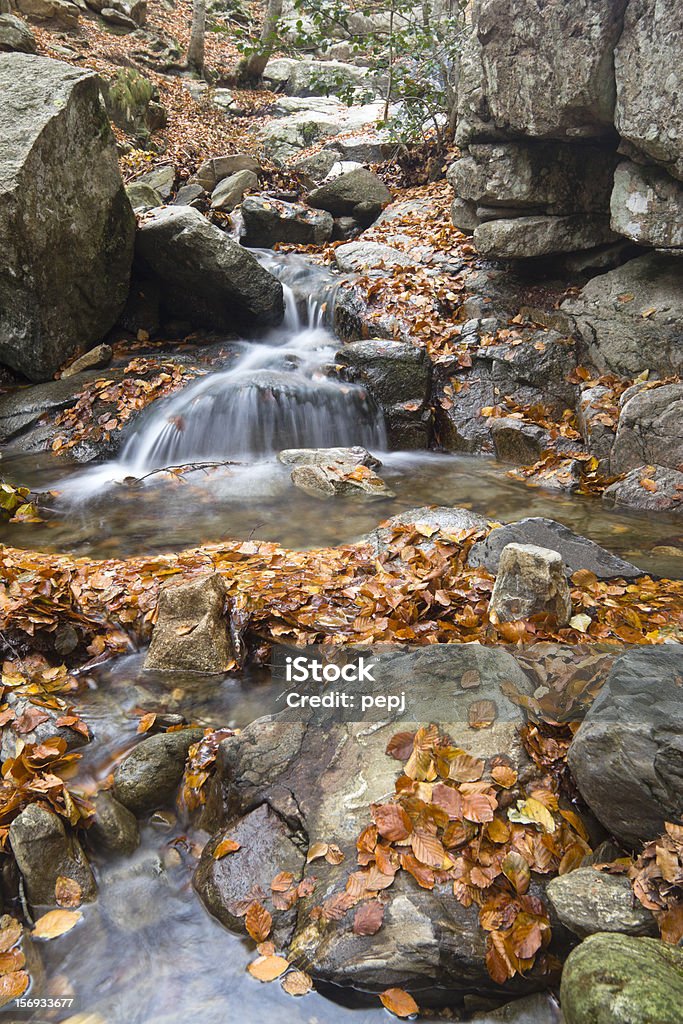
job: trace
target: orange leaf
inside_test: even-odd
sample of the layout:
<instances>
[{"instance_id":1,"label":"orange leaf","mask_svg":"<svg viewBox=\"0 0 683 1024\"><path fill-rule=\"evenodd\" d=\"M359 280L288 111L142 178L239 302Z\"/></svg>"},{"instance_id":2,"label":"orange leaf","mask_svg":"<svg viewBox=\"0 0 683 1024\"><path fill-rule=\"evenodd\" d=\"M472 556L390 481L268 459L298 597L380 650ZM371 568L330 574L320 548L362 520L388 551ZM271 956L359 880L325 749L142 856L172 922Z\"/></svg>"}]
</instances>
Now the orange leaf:
<instances>
[{"instance_id":1,"label":"orange leaf","mask_svg":"<svg viewBox=\"0 0 683 1024\"><path fill-rule=\"evenodd\" d=\"M264 942L269 936L272 926L272 917L269 911L261 904L257 902L253 902L247 911L245 918L245 924L247 931L253 940L258 943Z\"/></svg>"},{"instance_id":2,"label":"orange leaf","mask_svg":"<svg viewBox=\"0 0 683 1024\"><path fill-rule=\"evenodd\" d=\"M390 988L380 994L380 999L385 1008L400 1018L406 1018L418 1013L419 1007L411 995L405 991L399 988Z\"/></svg>"}]
</instances>

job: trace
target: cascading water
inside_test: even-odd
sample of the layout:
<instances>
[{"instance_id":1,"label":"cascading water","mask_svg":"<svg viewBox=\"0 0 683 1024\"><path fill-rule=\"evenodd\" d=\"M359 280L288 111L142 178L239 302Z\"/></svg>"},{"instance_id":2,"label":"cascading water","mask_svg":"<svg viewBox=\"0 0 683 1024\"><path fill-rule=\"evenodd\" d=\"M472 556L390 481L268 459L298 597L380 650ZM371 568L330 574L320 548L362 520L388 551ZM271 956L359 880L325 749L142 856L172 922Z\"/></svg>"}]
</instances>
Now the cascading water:
<instances>
[{"instance_id":1,"label":"cascading water","mask_svg":"<svg viewBox=\"0 0 683 1024\"><path fill-rule=\"evenodd\" d=\"M361 445L378 451L387 447L382 412L362 388L326 377L324 368L334 356L336 342L325 326L333 312L337 283L330 275L297 256L282 257L266 251L256 253L267 269L281 280L285 294L286 316L282 327L260 343L243 342L237 361L231 368L202 376L169 400L151 407L128 440L119 459L128 474L139 477L166 466L184 465L202 460L231 460L249 462L270 456L285 448Z\"/></svg>"}]
</instances>

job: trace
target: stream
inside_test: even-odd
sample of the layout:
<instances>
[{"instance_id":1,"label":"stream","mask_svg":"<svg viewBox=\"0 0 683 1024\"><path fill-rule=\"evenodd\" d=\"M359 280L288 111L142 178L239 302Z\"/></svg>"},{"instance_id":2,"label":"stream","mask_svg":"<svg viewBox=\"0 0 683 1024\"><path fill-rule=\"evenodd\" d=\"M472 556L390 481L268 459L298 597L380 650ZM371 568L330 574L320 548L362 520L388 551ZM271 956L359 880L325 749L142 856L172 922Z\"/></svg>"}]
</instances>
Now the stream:
<instances>
[{"instance_id":1,"label":"stream","mask_svg":"<svg viewBox=\"0 0 683 1024\"><path fill-rule=\"evenodd\" d=\"M545 491L514 480L492 459L425 452L388 452L382 413L362 389L326 376L338 345L328 327L337 284L329 274L298 257L259 253L260 260L284 282L287 310L284 327L258 342L236 342L232 359L146 411L130 430L118 460L87 467L45 455L6 454L3 472L38 491L53 491L55 516L43 524L2 524L0 541L16 546L102 557L122 557L194 546L227 538L256 537L296 548L348 543L400 511L426 504L458 505L503 521L538 515L552 517L654 573L679 577L683 566L681 525L672 519L611 513L592 499ZM235 1018L303 1024L361 1023L385 1019L382 1009L352 1008L353 996L331 1000L316 992L300 1000L285 995L279 984L261 985L245 972L254 950L211 918L191 890L192 844L207 837L187 834L183 822L168 814L155 814L143 830L142 846L133 857L97 861L99 901L84 908L84 921L64 938L41 946L50 992L74 997L73 1007L52 1021L77 1013L92 1014L92 1024L180 1024L192 1020L218 1024ZM263 713L274 688L265 670L248 670L236 678L142 674L142 654L118 658L91 671L76 703L94 738L78 767L77 781L90 790L107 776L116 762L136 741L139 710L176 713L203 725L243 727ZM282 448L363 445L380 456L383 475L395 498L318 500L295 489L276 455ZM231 462L221 468L195 471L178 480L156 470L196 462ZM44 1011L37 1012L12 1019L45 1020Z\"/></svg>"}]
</instances>

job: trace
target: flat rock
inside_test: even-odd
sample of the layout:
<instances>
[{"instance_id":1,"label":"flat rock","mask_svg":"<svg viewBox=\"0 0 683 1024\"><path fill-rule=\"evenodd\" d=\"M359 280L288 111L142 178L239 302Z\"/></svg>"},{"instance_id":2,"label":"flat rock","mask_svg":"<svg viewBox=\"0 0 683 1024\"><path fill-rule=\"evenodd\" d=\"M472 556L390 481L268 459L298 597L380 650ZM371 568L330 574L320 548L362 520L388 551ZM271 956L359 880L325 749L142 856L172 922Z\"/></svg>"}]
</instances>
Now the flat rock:
<instances>
[{"instance_id":1,"label":"flat rock","mask_svg":"<svg viewBox=\"0 0 683 1024\"><path fill-rule=\"evenodd\" d=\"M642 905L634 894L631 883L626 876L609 874L587 865L551 880L547 888L548 899L559 919L568 929L581 938L599 932L614 932L629 935L658 936L658 930L653 914Z\"/></svg>"},{"instance_id":2,"label":"flat rock","mask_svg":"<svg viewBox=\"0 0 683 1024\"><path fill-rule=\"evenodd\" d=\"M313 210L299 203L291 203L264 197L252 197L243 201L241 209L243 226L241 238L242 244L248 247L271 248L277 243L321 245L330 240L334 226L332 215L324 211Z\"/></svg>"},{"instance_id":3,"label":"flat rock","mask_svg":"<svg viewBox=\"0 0 683 1024\"><path fill-rule=\"evenodd\" d=\"M342 272L365 273L371 271L377 272L397 268L415 266L415 257L382 243L360 240L346 243L336 248L335 257L337 266Z\"/></svg>"},{"instance_id":4,"label":"flat rock","mask_svg":"<svg viewBox=\"0 0 683 1024\"><path fill-rule=\"evenodd\" d=\"M615 240L618 236L611 230L608 215L578 213L566 216L535 215L493 220L482 223L474 229L474 243L481 254L492 258L516 260L533 258L594 248Z\"/></svg>"},{"instance_id":5,"label":"flat rock","mask_svg":"<svg viewBox=\"0 0 683 1024\"><path fill-rule=\"evenodd\" d=\"M683 515L683 472L673 469L656 465L647 465L631 470L624 478L610 485L603 493L603 503L609 508L629 508L647 511L668 513L678 516Z\"/></svg>"}]
</instances>

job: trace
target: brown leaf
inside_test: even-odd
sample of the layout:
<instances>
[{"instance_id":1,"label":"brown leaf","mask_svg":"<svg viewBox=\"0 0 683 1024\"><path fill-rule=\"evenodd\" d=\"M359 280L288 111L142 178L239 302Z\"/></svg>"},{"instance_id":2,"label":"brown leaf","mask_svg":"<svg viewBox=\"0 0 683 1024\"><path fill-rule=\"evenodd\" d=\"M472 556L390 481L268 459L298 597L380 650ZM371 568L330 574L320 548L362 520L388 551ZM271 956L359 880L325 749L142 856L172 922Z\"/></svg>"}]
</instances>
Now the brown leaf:
<instances>
[{"instance_id":1,"label":"brown leaf","mask_svg":"<svg viewBox=\"0 0 683 1024\"><path fill-rule=\"evenodd\" d=\"M496 804L494 798L482 793L475 792L463 794L463 815L466 820L478 823L482 823L492 821L494 816L494 811Z\"/></svg>"},{"instance_id":2,"label":"brown leaf","mask_svg":"<svg viewBox=\"0 0 683 1024\"><path fill-rule=\"evenodd\" d=\"M332 865L337 865L343 862L345 855L336 844L329 844L325 856L325 860Z\"/></svg>"},{"instance_id":3,"label":"brown leaf","mask_svg":"<svg viewBox=\"0 0 683 1024\"><path fill-rule=\"evenodd\" d=\"M71 908L78 907L82 900L82 889L79 883L75 880L65 876L59 875L56 881L55 890L55 897L57 904L61 907L67 907Z\"/></svg>"},{"instance_id":4,"label":"brown leaf","mask_svg":"<svg viewBox=\"0 0 683 1024\"><path fill-rule=\"evenodd\" d=\"M420 830L416 830L411 837L411 844L413 852L418 861L431 867L441 868L447 855L441 842L436 836Z\"/></svg>"},{"instance_id":5,"label":"brown leaf","mask_svg":"<svg viewBox=\"0 0 683 1024\"><path fill-rule=\"evenodd\" d=\"M506 855L501 864L502 871L510 882L517 893L522 894L528 890L530 882L531 876L529 865L525 858L517 850L512 850Z\"/></svg>"},{"instance_id":6,"label":"brown leaf","mask_svg":"<svg viewBox=\"0 0 683 1024\"><path fill-rule=\"evenodd\" d=\"M270 982L281 976L289 967L289 961L280 956L273 955L269 956L261 956L249 964L247 968L248 972L254 977L263 982Z\"/></svg>"},{"instance_id":7,"label":"brown leaf","mask_svg":"<svg viewBox=\"0 0 683 1024\"><path fill-rule=\"evenodd\" d=\"M419 1012L419 1007L411 995L402 989L398 988L390 988L380 994L380 999L385 1008L400 1018L407 1018Z\"/></svg>"},{"instance_id":8,"label":"brown leaf","mask_svg":"<svg viewBox=\"0 0 683 1024\"><path fill-rule=\"evenodd\" d=\"M150 730L156 721L157 715L155 712L151 712L142 716L138 724L136 732L139 733L144 733Z\"/></svg>"},{"instance_id":9,"label":"brown leaf","mask_svg":"<svg viewBox=\"0 0 683 1024\"><path fill-rule=\"evenodd\" d=\"M255 942L260 943L265 941L268 937L271 931L272 925L272 917L269 911L260 903L254 901L247 911L245 918L245 924L247 932Z\"/></svg>"},{"instance_id":10,"label":"brown leaf","mask_svg":"<svg viewBox=\"0 0 683 1024\"><path fill-rule=\"evenodd\" d=\"M380 835L392 842L406 839L412 831L412 822L404 810L397 804L374 804L372 808L372 816Z\"/></svg>"},{"instance_id":11,"label":"brown leaf","mask_svg":"<svg viewBox=\"0 0 683 1024\"><path fill-rule=\"evenodd\" d=\"M284 892L290 888L294 881L294 873L287 871L283 871L276 875L271 882L270 887L273 892Z\"/></svg>"},{"instance_id":12,"label":"brown leaf","mask_svg":"<svg viewBox=\"0 0 683 1024\"><path fill-rule=\"evenodd\" d=\"M306 973L297 969L288 972L283 979L281 986L286 993L292 996L297 997L305 995L313 989L313 983L311 977Z\"/></svg>"},{"instance_id":13,"label":"brown leaf","mask_svg":"<svg viewBox=\"0 0 683 1024\"><path fill-rule=\"evenodd\" d=\"M3 953L11 949L19 940L23 933L23 928L20 922L12 918L6 917L3 919L6 923L0 932L0 953Z\"/></svg>"},{"instance_id":14,"label":"brown leaf","mask_svg":"<svg viewBox=\"0 0 683 1024\"><path fill-rule=\"evenodd\" d=\"M683 937L683 904L680 903L665 911L656 915L661 937L664 942L675 945L678 945Z\"/></svg>"},{"instance_id":15,"label":"brown leaf","mask_svg":"<svg viewBox=\"0 0 683 1024\"><path fill-rule=\"evenodd\" d=\"M45 712L34 706L30 705L19 718L13 722L11 727L18 735L23 735L33 731L37 726L49 720L49 715Z\"/></svg>"},{"instance_id":16,"label":"brown leaf","mask_svg":"<svg viewBox=\"0 0 683 1024\"><path fill-rule=\"evenodd\" d=\"M238 851L241 847L240 843L228 837L224 837L215 847L213 853L213 859L219 860L232 853Z\"/></svg>"},{"instance_id":17,"label":"brown leaf","mask_svg":"<svg viewBox=\"0 0 683 1024\"><path fill-rule=\"evenodd\" d=\"M30 980L28 973L24 971L17 971L0 977L0 1007L4 1006L21 996L27 990Z\"/></svg>"},{"instance_id":18,"label":"brown leaf","mask_svg":"<svg viewBox=\"0 0 683 1024\"><path fill-rule=\"evenodd\" d=\"M519 774L512 768L506 765L499 765L491 769L491 775L495 782L502 787L508 789L515 785Z\"/></svg>"},{"instance_id":19,"label":"brown leaf","mask_svg":"<svg viewBox=\"0 0 683 1024\"><path fill-rule=\"evenodd\" d=\"M465 672L464 672L460 679L460 685L462 689L470 689L477 688L481 683L481 677L479 671L475 670L470 670Z\"/></svg>"},{"instance_id":20,"label":"brown leaf","mask_svg":"<svg viewBox=\"0 0 683 1024\"><path fill-rule=\"evenodd\" d=\"M368 936L376 934L380 929L383 921L384 911L384 907L376 898L363 904L356 910L353 923L353 930L354 934Z\"/></svg>"},{"instance_id":21,"label":"brown leaf","mask_svg":"<svg viewBox=\"0 0 683 1024\"><path fill-rule=\"evenodd\" d=\"M0 977L17 971L21 969L25 966L25 955L21 948L15 948L7 952L0 953Z\"/></svg>"},{"instance_id":22,"label":"brown leaf","mask_svg":"<svg viewBox=\"0 0 683 1024\"><path fill-rule=\"evenodd\" d=\"M389 741L386 748L386 754L400 761L404 762L408 760L413 750L413 745L415 734L411 732L404 731L395 734Z\"/></svg>"},{"instance_id":23,"label":"brown leaf","mask_svg":"<svg viewBox=\"0 0 683 1024\"><path fill-rule=\"evenodd\" d=\"M497 717L498 711L495 702L488 700L481 700L471 704L468 709L468 722L471 728L478 729L488 728L493 724Z\"/></svg>"},{"instance_id":24,"label":"brown leaf","mask_svg":"<svg viewBox=\"0 0 683 1024\"><path fill-rule=\"evenodd\" d=\"M484 760L476 758L466 753L462 753L455 756L450 766L449 778L458 782L473 782L481 779L484 771L485 765Z\"/></svg>"},{"instance_id":25,"label":"brown leaf","mask_svg":"<svg viewBox=\"0 0 683 1024\"><path fill-rule=\"evenodd\" d=\"M325 842L316 842L309 847L306 860L307 864L321 858L326 857L329 848L329 844Z\"/></svg>"},{"instance_id":26,"label":"brown leaf","mask_svg":"<svg viewBox=\"0 0 683 1024\"><path fill-rule=\"evenodd\" d=\"M401 852L400 857L401 867L410 874L421 887L428 890L434 889L435 879L433 870L419 861L412 853L405 852Z\"/></svg>"}]
</instances>

